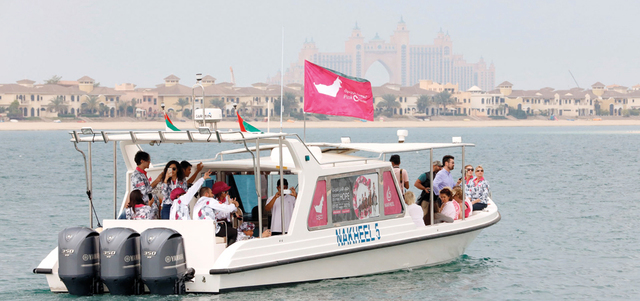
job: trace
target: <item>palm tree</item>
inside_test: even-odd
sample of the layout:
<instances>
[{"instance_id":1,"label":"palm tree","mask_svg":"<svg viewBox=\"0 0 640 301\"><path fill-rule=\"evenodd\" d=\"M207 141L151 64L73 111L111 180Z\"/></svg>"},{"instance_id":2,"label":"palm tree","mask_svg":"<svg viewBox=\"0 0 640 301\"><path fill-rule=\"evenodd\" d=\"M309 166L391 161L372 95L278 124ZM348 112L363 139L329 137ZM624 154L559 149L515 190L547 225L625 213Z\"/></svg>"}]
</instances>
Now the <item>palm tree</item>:
<instances>
[{"instance_id":1,"label":"palm tree","mask_svg":"<svg viewBox=\"0 0 640 301\"><path fill-rule=\"evenodd\" d=\"M126 116L126 112L128 105L126 101L120 101L122 102L118 102L118 108L117 106L118 115L121 117Z\"/></svg>"},{"instance_id":2,"label":"palm tree","mask_svg":"<svg viewBox=\"0 0 640 301\"><path fill-rule=\"evenodd\" d=\"M127 105L127 110L126 108L127 113L131 113L131 116L135 117L136 115L136 111L137 101L135 98L131 100L130 105Z\"/></svg>"},{"instance_id":3,"label":"palm tree","mask_svg":"<svg viewBox=\"0 0 640 301\"><path fill-rule=\"evenodd\" d=\"M184 98L179 98L177 104L180 108L180 111L183 111L184 107L188 106L190 102L189 101L188 99Z\"/></svg>"},{"instance_id":4,"label":"palm tree","mask_svg":"<svg viewBox=\"0 0 640 301\"><path fill-rule=\"evenodd\" d=\"M50 101L49 108L54 110L55 112L59 114L67 108L68 106L63 96L56 96L55 98Z\"/></svg>"},{"instance_id":5,"label":"palm tree","mask_svg":"<svg viewBox=\"0 0 640 301\"><path fill-rule=\"evenodd\" d=\"M62 76L53 75L50 79L44 81L46 85L47 84L56 84L61 80Z\"/></svg>"},{"instance_id":6,"label":"palm tree","mask_svg":"<svg viewBox=\"0 0 640 301\"><path fill-rule=\"evenodd\" d=\"M103 103L100 103L99 106L98 111L100 115L100 116L104 117L108 117L108 113L110 109L110 108Z\"/></svg>"},{"instance_id":7,"label":"palm tree","mask_svg":"<svg viewBox=\"0 0 640 301\"><path fill-rule=\"evenodd\" d=\"M296 100L296 95L290 92L285 92L284 94L283 103L282 101L284 108L284 114L282 115L290 116L290 114L293 110L293 109L298 107L298 103ZM278 97L274 102L273 111L274 109L274 115L279 116L280 114L280 97Z\"/></svg>"},{"instance_id":8,"label":"palm tree","mask_svg":"<svg viewBox=\"0 0 640 301\"><path fill-rule=\"evenodd\" d=\"M384 114L388 117L390 117L395 114L394 113L394 109L397 108L402 107L400 103L396 101L396 96L391 94L386 94L382 96L383 100L378 103L377 107L382 110Z\"/></svg>"},{"instance_id":9,"label":"palm tree","mask_svg":"<svg viewBox=\"0 0 640 301\"><path fill-rule=\"evenodd\" d=\"M443 111L446 112L447 105L451 105L455 104L455 101L451 98L451 94L447 91L442 91L434 96L434 102L439 106L437 107L441 106L443 107Z\"/></svg>"},{"instance_id":10,"label":"palm tree","mask_svg":"<svg viewBox=\"0 0 640 301\"><path fill-rule=\"evenodd\" d=\"M225 106L226 106L225 102L216 97L210 100L210 104L215 108L217 108L221 109L223 116L225 115Z\"/></svg>"},{"instance_id":11,"label":"palm tree","mask_svg":"<svg viewBox=\"0 0 640 301\"><path fill-rule=\"evenodd\" d=\"M431 97L427 95L421 95L418 99L416 105L417 103L417 108L419 112L425 112L425 114L428 107L432 102L433 101L432 97Z\"/></svg>"},{"instance_id":12,"label":"palm tree","mask_svg":"<svg viewBox=\"0 0 640 301\"><path fill-rule=\"evenodd\" d=\"M98 96L93 95L89 95L83 104L86 111L85 113L87 112L90 114L94 114L97 110L99 108L100 102Z\"/></svg>"}]
</instances>

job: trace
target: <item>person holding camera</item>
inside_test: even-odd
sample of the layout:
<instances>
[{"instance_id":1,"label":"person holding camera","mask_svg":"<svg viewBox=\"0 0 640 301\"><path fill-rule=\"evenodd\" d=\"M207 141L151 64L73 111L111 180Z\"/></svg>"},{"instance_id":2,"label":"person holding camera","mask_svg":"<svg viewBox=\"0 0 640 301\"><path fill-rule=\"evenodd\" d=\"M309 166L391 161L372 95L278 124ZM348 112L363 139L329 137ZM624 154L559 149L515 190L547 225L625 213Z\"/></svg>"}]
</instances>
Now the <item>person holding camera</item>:
<instances>
[{"instance_id":1,"label":"person holding camera","mask_svg":"<svg viewBox=\"0 0 640 301\"><path fill-rule=\"evenodd\" d=\"M287 179L283 179L284 190L282 192L281 189L280 180L277 181L277 191L274 196L268 199L264 210L271 211L272 216L271 223L271 235L280 235L287 232L283 229L288 229L292 215L296 200L297 194L293 187L290 191L288 188L288 183ZM282 227L282 217L281 212L282 200L284 197L284 227Z\"/></svg>"}]
</instances>

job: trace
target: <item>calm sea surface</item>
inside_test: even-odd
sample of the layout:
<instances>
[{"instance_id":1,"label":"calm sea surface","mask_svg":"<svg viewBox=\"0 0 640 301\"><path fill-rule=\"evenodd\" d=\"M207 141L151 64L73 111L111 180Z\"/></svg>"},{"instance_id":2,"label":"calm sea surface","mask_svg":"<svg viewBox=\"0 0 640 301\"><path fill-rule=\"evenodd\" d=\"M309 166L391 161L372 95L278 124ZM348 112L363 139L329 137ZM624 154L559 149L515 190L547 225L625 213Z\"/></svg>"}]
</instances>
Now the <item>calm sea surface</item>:
<instances>
[{"instance_id":1,"label":"calm sea surface","mask_svg":"<svg viewBox=\"0 0 640 301\"><path fill-rule=\"evenodd\" d=\"M462 136L464 142L476 143L476 147L468 149L465 163L482 164L503 218L499 223L483 231L460 258L446 265L357 278L331 280L215 295L191 295L164 299L215 300L279 299L284 300L400 299L407 300L477 300L640 299L640 222L637 217L640 210L639 165L640 127L549 127L545 128L465 128L409 129L408 142L450 142L452 136ZM88 210L82 157L73 147L66 132L0 132L0 157L2 161L0 204L3 211L0 217L0 300L45 300L76 299L68 294L54 294L49 292L44 276L32 274L32 270L57 244L57 233L67 226L88 225ZM113 145L94 144L94 178L95 202L99 219L112 218ZM396 142L396 128L384 129L311 129L307 131L307 141L339 142L341 136L350 136L353 142ZM199 145L185 152L184 147L169 145L143 147L151 153L153 163L165 162L170 159L213 158L221 145ZM403 167L409 171L411 184L428 166L428 152L401 154ZM461 168L461 154L453 152L457 169ZM122 175L118 183L121 201L124 182ZM94 298L112 300L118 299L105 294ZM119 156L119 173L124 174L124 164ZM437 150L434 156L440 159L446 152ZM145 295L139 299L156 300L156 296Z\"/></svg>"}]
</instances>

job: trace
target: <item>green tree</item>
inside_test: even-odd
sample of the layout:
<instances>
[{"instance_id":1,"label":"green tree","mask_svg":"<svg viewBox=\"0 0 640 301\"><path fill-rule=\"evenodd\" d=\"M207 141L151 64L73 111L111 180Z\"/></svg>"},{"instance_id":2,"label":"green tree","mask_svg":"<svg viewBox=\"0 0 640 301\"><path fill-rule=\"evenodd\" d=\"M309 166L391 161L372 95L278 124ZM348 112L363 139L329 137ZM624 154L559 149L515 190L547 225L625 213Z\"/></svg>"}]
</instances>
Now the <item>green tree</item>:
<instances>
[{"instance_id":1,"label":"green tree","mask_svg":"<svg viewBox=\"0 0 640 301\"><path fill-rule=\"evenodd\" d=\"M442 106L444 112L448 111L447 110L447 105L451 105L455 104L455 101L451 98L451 94L447 91L442 91L434 96L434 100L435 104L439 107Z\"/></svg>"},{"instance_id":2,"label":"green tree","mask_svg":"<svg viewBox=\"0 0 640 301\"><path fill-rule=\"evenodd\" d=\"M83 108L84 106L84 113L93 114L95 114L99 108L101 102L100 101L98 96L92 95L88 95L82 105Z\"/></svg>"},{"instance_id":3,"label":"green tree","mask_svg":"<svg viewBox=\"0 0 640 301\"><path fill-rule=\"evenodd\" d=\"M21 111L19 107L21 105L20 104L18 100L14 100L10 105L7 110L7 114L9 118L23 117L22 109Z\"/></svg>"},{"instance_id":4,"label":"green tree","mask_svg":"<svg viewBox=\"0 0 640 301\"><path fill-rule=\"evenodd\" d=\"M53 75L50 79L46 80L44 80L45 84L57 84L61 80L62 76Z\"/></svg>"},{"instance_id":5,"label":"green tree","mask_svg":"<svg viewBox=\"0 0 640 301\"><path fill-rule=\"evenodd\" d=\"M183 111L184 109L184 107L188 106L190 102L189 101L187 98L179 98L177 104L180 108L180 111Z\"/></svg>"},{"instance_id":6,"label":"green tree","mask_svg":"<svg viewBox=\"0 0 640 301\"><path fill-rule=\"evenodd\" d=\"M394 115L394 109L402 107L400 103L396 101L396 96L392 94L386 94L382 96L383 100L378 103L377 107L382 110L383 114L388 117L390 117Z\"/></svg>"},{"instance_id":7,"label":"green tree","mask_svg":"<svg viewBox=\"0 0 640 301\"><path fill-rule=\"evenodd\" d=\"M127 106L126 109L127 114L128 114L133 117L136 117L137 101L134 97Z\"/></svg>"},{"instance_id":8,"label":"green tree","mask_svg":"<svg viewBox=\"0 0 640 301\"><path fill-rule=\"evenodd\" d=\"M431 97L427 95L422 95L417 99L417 103L416 103L418 111L421 112L426 112L426 111L428 107L432 102L432 97Z\"/></svg>"},{"instance_id":9,"label":"green tree","mask_svg":"<svg viewBox=\"0 0 640 301\"><path fill-rule=\"evenodd\" d=\"M98 109L98 113L101 115L99 116L108 117L110 109L110 108L103 103L100 103Z\"/></svg>"},{"instance_id":10,"label":"green tree","mask_svg":"<svg viewBox=\"0 0 640 301\"><path fill-rule=\"evenodd\" d=\"M68 106L63 96L56 96L55 98L51 100L48 106L50 110L51 109L54 110L56 113L61 114Z\"/></svg>"},{"instance_id":11,"label":"green tree","mask_svg":"<svg viewBox=\"0 0 640 301\"><path fill-rule=\"evenodd\" d=\"M119 101L117 106L118 116L122 117L125 116L126 116L126 112L127 108L128 105L126 101Z\"/></svg>"},{"instance_id":12,"label":"green tree","mask_svg":"<svg viewBox=\"0 0 640 301\"><path fill-rule=\"evenodd\" d=\"M284 113L283 115L286 116L290 116L291 112L298 107L298 103L296 100L296 95L290 92L285 92L284 97L282 102L284 107L283 109ZM274 102L273 108L274 114L274 116L280 116L280 97L278 97Z\"/></svg>"},{"instance_id":13,"label":"green tree","mask_svg":"<svg viewBox=\"0 0 640 301\"><path fill-rule=\"evenodd\" d=\"M222 110L223 114L224 115L226 103L218 98L216 98L218 97L214 98L209 101L211 105L215 108L218 108Z\"/></svg>"}]
</instances>

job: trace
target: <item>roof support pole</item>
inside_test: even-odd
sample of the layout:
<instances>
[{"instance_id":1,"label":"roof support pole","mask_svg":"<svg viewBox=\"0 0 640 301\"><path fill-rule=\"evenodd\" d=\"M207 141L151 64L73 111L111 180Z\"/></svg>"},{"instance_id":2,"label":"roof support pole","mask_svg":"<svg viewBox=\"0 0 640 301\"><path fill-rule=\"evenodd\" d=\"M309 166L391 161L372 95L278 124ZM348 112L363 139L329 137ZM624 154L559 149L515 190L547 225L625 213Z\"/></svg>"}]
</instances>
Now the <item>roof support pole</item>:
<instances>
[{"instance_id":1,"label":"roof support pole","mask_svg":"<svg viewBox=\"0 0 640 301\"><path fill-rule=\"evenodd\" d=\"M285 212L284 207L285 204L284 199L284 193L283 166L283 145L282 136L279 136L279 161L280 189L280 193L281 221L281 232L283 235L285 234L284 223L285 218L284 217Z\"/></svg>"},{"instance_id":2,"label":"roof support pole","mask_svg":"<svg viewBox=\"0 0 640 301\"><path fill-rule=\"evenodd\" d=\"M433 149L430 149L430 157L429 164L432 165L430 169L429 175L430 181L430 225L434 225L434 201L433 180L433 164L432 166L433 159Z\"/></svg>"},{"instance_id":3,"label":"roof support pole","mask_svg":"<svg viewBox=\"0 0 640 301\"><path fill-rule=\"evenodd\" d=\"M262 178L260 164L260 158L259 139L256 139L256 155L255 174L254 178L255 178L256 191L258 199L258 213L259 217L258 224L259 228L258 233L259 231L259 237L262 238L263 227L262 222L263 213L262 212L262 199L261 190L262 192L261 182Z\"/></svg>"},{"instance_id":4,"label":"roof support pole","mask_svg":"<svg viewBox=\"0 0 640 301\"><path fill-rule=\"evenodd\" d=\"M92 143L88 143L88 191L90 203L89 205L90 213L90 228L93 229L93 214L92 193Z\"/></svg>"},{"instance_id":5,"label":"roof support pole","mask_svg":"<svg viewBox=\"0 0 640 301\"><path fill-rule=\"evenodd\" d=\"M117 217L117 143L115 140L113 143L113 169L114 167L113 176L113 209L114 219L118 218Z\"/></svg>"},{"instance_id":6,"label":"roof support pole","mask_svg":"<svg viewBox=\"0 0 640 301\"><path fill-rule=\"evenodd\" d=\"M466 205L465 198L466 200L465 191L465 183L466 185L465 172L466 168L465 167L465 147L463 144L462 149L462 160L461 158L462 164L462 180L461 184L462 192L462 207L461 205L462 211L462 220L465 220Z\"/></svg>"}]
</instances>

